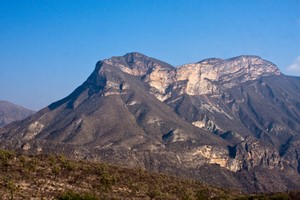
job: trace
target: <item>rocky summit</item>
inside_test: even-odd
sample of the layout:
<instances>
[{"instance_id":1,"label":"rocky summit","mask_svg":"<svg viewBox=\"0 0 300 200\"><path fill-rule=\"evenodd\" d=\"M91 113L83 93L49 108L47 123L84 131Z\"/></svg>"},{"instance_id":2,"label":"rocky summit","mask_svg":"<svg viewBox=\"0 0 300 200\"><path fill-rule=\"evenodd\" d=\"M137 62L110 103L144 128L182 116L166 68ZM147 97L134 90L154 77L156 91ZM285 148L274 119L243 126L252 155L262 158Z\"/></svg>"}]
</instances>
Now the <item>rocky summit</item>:
<instances>
[{"instance_id":1,"label":"rocky summit","mask_svg":"<svg viewBox=\"0 0 300 200\"><path fill-rule=\"evenodd\" d=\"M12 123L4 128L0 129L0 147L36 154L63 153L71 157L96 161L104 161L130 167L139 167L149 170L163 172L199 180L204 183L224 188L231 188L247 192L267 192L300 189L300 78L283 75L274 64L257 56L241 56L225 60L216 58L205 59L199 62L175 67L162 61L137 53L129 53L123 56L102 60L97 63L95 69L85 82L65 98L54 103L22 121Z\"/></svg>"}]
</instances>

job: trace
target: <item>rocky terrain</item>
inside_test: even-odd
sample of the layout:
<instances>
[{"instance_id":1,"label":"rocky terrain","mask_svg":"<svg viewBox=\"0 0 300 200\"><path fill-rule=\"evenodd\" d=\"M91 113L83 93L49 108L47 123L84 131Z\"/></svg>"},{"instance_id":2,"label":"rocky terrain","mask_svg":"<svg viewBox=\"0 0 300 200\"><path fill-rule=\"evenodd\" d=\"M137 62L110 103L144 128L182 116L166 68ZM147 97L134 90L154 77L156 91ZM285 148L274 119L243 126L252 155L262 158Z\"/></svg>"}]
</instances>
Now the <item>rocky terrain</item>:
<instances>
[{"instance_id":1,"label":"rocky terrain","mask_svg":"<svg viewBox=\"0 0 300 200\"><path fill-rule=\"evenodd\" d=\"M300 189L300 151L299 147L300 115L300 78L283 75L274 64L256 56L241 56L225 60L214 58L176 67L138 53L130 53L120 57L114 57L98 62L94 71L86 81L67 97L48 106L23 121L13 123L0 130L0 139L2 148L11 148L30 153L40 154L52 152L59 153L63 152L69 156L96 161L103 161L130 167L137 167L197 179L204 183L224 188L232 188L246 192L264 192Z\"/></svg>"},{"instance_id":2,"label":"rocky terrain","mask_svg":"<svg viewBox=\"0 0 300 200\"><path fill-rule=\"evenodd\" d=\"M11 103L6 101L0 100L0 128L14 121L20 120L24 119L34 113L34 111L27 109L17 105Z\"/></svg>"}]
</instances>

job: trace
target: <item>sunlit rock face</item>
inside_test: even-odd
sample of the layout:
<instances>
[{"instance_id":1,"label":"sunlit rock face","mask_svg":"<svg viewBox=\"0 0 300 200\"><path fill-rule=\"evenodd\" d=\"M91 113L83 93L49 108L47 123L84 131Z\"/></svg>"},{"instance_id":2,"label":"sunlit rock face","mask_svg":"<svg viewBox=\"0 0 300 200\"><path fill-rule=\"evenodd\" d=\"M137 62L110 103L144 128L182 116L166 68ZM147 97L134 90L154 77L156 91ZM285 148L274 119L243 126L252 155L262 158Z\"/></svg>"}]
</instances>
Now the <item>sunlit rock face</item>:
<instances>
[{"instance_id":1,"label":"sunlit rock face","mask_svg":"<svg viewBox=\"0 0 300 200\"><path fill-rule=\"evenodd\" d=\"M177 68L177 80L187 80L186 93L190 95L212 94L216 94L225 89L231 88L239 84L250 80L254 80L262 76L274 75L278 75L281 73L275 65L256 56L239 56L241 57L232 58L227 60L213 59L204 60L194 64L189 64L181 66Z\"/></svg>"},{"instance_id":2,"label":"sunlit rock face","mask_svg":"<svg viewBox=\"0 0 300 200\"><path fill-rule=\"evenodd\" d=\"M187 152L185 152L181 158L181 162L189 166L195 166L193 167L202 166L205 164L215 164L227 169L233 172L236 172L242 169L242 165L243 161L238 159L232 158L228 155L228 150L226 149L215 147L208 145L204 145Z\"/></svg>"},{"instance_id":3,"label":"sunlit rock face","mask_svg":"<svg viewBox=\"0 0 300 200\"><path fill-rule=\"evenodd\" d=\"M121 58L119 57L114 57L104 61L105 63L119 67L124 72L133 75L143 77L145 81L152 87L152 91L159 100L163 101L171 97L170 89L175 87L178 90L189 95L216 94L220 93L222 90L231 88L239 84L247 81L254 80L260 77L272 75L280 75L280 71L275 65L256 56L241 56L225 60L213 58L203 60L197 63L193 63L180 66L173 68L171 66L164 63L160 63L150 58L137 53L129 54ZM186 83L178 87L180 81Z\"/></svg>"},{"instance_id":4,"label":"sunlit rock face","mask_svg":"<svg viewBox=\"0 0 300 200\"><path fill-rule=\"evenodd\" d=\"M44 125L40 123L37 121L33 122L35 123L30 124L26 133L25 134L24 140L25 138L25 140L29 140L33 138L39 133L40 133L44 126Z\"/></svg>"}]
</instances>

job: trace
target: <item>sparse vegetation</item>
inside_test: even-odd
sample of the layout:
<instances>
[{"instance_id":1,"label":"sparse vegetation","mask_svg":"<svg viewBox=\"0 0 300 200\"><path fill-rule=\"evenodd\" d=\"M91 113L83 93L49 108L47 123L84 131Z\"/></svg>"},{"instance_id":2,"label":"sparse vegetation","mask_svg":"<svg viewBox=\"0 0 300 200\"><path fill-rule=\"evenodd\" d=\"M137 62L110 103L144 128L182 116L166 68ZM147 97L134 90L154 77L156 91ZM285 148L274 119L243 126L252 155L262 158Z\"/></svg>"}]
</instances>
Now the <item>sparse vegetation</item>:
<instances>
[{"instance_id":1,"label":"sparse vegetation","mask_svg":"<svg viewBox=\"0 0 300 200\"><path fill-rule=\"evenodd\" d=\"M0 195L2 200L15 199L27 199L31 198L42 199L75 200L92 200L115 199L153 199L157 200L161 199L166 200L180 199L185 200L220 199L226 199L249 200L253 199L264 200L272 200L277 199L281 200L292 199L296 199L300 197L300 192L293 192L286 194L280 193L276 194L260 195L241 196L234 191L223 190L204 185L192 180L186 180L162 174L152 172L148 172L141 169L130 169L109 165L105 163L97 163L71 160L64 156L58 155L43 155L33 156L17 155L13 152L4 150L0 150Z\"/></svg>"}]
</instances>

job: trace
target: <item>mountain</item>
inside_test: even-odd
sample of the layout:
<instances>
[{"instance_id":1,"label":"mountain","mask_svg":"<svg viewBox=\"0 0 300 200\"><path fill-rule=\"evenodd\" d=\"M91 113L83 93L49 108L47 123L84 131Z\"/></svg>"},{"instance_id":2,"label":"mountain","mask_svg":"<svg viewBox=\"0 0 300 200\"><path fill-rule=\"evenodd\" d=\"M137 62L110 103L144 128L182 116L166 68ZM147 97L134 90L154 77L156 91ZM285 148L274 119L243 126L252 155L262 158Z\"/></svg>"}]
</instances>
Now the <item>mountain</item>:
<instances>
[{"instance_id":1,"label":"mountain","mask_svg":"<svg viewBox=\"0 0 300 200\"><path fill-rule=\"evenodd\" d=\"M64 153L72 157L99 161L103 160L112 163L130 167L140 167L150 170L164 172L199 180L205 183L224 188L229 187L248 192L282 191L300 188L300 151L299 147L300 119L300 79L282 74L274 64L256 56L241 56L224 60L216 58L206 59L199 62L176 67L153 58L137 53L129 53L123 56L106 59L98 62L94 71L86 81L67 97L48 106L23 121L13 123L0 130L0 143L3 147L16 149L31 153Z\"/></svg>"},{"instance_id":2,"label":"mountain","mask_svg":"<svg viewBox=\"0 0 300 200\"><path fill-rule=\"evenodd\" d=\"M18 105L16 105L6 101L0 100L0 128L14 121L20 120L24 119L34 113L34 111L24 108Z\"/></svg>"}]
</instances>

